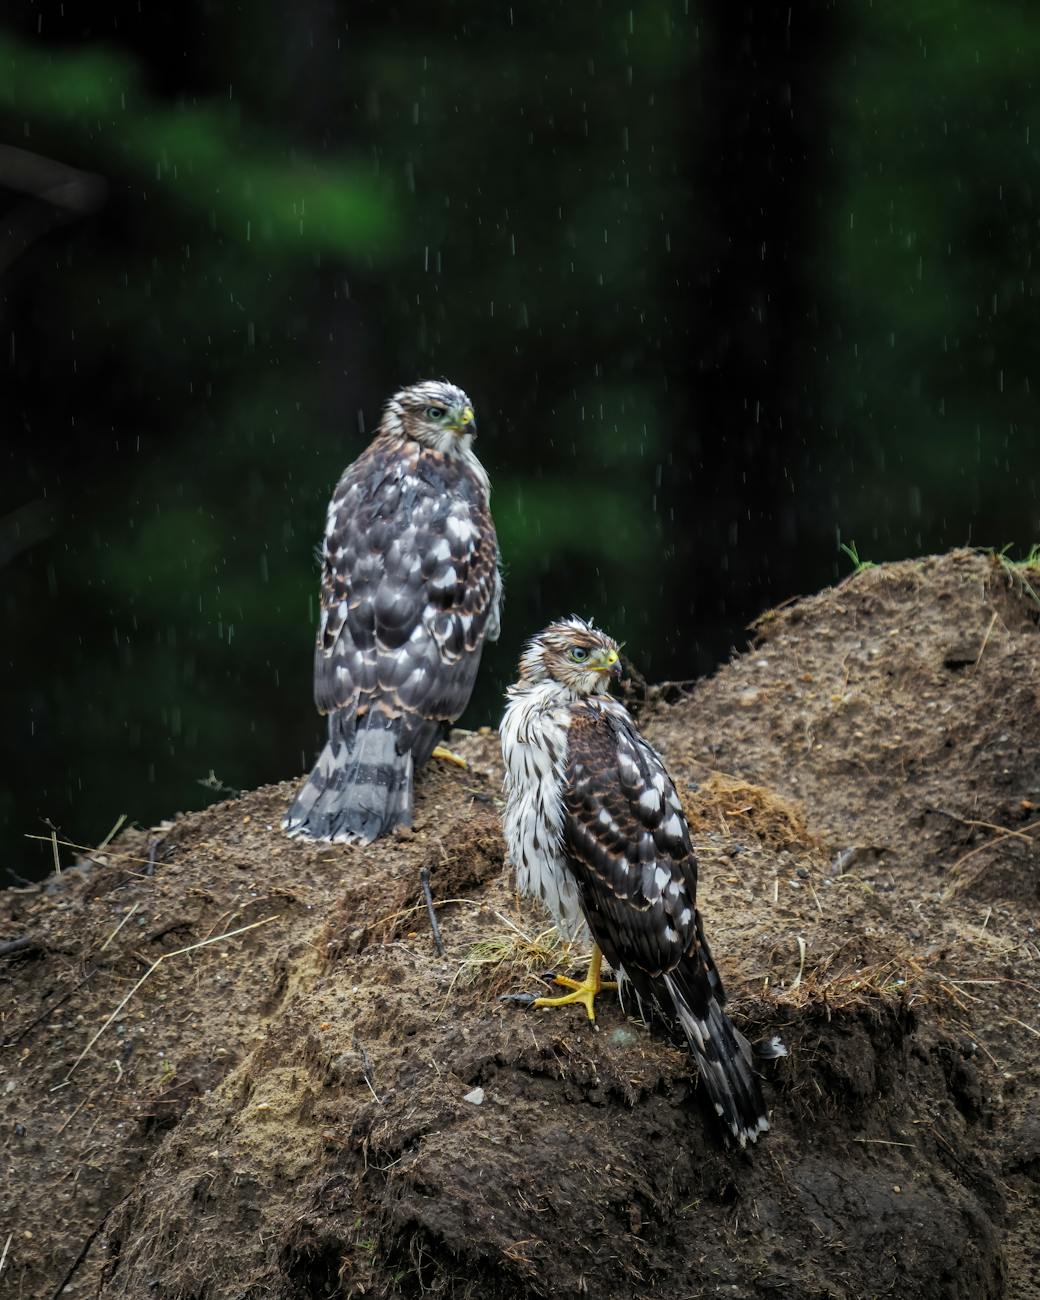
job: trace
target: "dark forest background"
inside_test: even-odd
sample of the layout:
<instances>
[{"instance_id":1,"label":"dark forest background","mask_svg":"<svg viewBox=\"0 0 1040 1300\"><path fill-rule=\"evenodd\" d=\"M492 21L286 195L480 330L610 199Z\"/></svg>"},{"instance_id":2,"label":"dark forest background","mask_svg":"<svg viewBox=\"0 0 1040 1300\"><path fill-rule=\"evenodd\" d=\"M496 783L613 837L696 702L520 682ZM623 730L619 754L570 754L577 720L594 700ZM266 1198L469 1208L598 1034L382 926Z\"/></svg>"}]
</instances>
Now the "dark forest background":
<instances>
[{"instance_id":1,"label":"dark forest background","mask_svg":"<svg viewBox=\"0 0 1040 1300\"><path fill-rule=\"evenodd\" d=\"M1029 0L875 0L871 5L676 0L238 4L214 0L96 6L12 0L0 21L0 693L4 778L0 802L0 867L26 876L51 868L50 850L27 833L96 842L122 813L144 824L220 797L203 779L243 788L302 772L320 743L310 686L318 540L330 487L370 437L386 395L418 377L449 376L474 398L506 565L507 617L463 724L494 723L523 638L562 612L588 613L616 633L650 679L709 672L763 608L849 571L841 541L876 561L969 543L1026 552L1040 536L1036 396L1040 20Z\"/></svg>"}]
</instances>

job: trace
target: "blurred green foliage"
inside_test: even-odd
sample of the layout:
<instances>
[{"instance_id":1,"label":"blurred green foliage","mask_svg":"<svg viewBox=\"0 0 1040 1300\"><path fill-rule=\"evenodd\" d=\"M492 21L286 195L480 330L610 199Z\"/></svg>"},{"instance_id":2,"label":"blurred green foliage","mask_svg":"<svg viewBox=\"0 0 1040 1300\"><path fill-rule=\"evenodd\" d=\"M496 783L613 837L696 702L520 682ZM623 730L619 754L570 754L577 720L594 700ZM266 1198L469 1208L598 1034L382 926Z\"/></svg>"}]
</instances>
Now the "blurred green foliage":
<instances>
[{"instance_id":1,"label":"blurred green foliage","mask_svg":"<svg viewBox=\"0 0 1040 1300\"><path fill-rule=\"evenodd\" d=\"M834 170L821 270L832 270L839 332L831 359L838 379L825 389L824 422L855 436L857 453L850 461L847 444L832 443L825 470L838 492L845 530L885 540L892 514L904 514L915 537L946 525L951 540L1001 544L1001 534L970 532L971 516L991 502L991 520L1014 482L1028 484L1026 524L1036 530L1037 436L1032 359L1039 343L1036 194L1040 141L1034 129L1040 104L1040 29L1034 9L1019 3L885 3L858 10L834 69L829 98ZM1012 489L1008 523L1023 516Z\"/></svg>"},{"instance_id":2,"label":"blurred green foliage","mask_svg":"<svg viewBox=\"0 0 1040 1300\"><path fill-rule=\"evenodd\" d=\"M883 3L848 9L696 2L498 5L457 3L270 8L188 5L159 14L117 4L105 29L83 33L75 17L27 6L0 30L0 108L8 144L105 178L108 202L18 246L0 241L3 334L9 341L6 471L0 490L5 741L10 777L0 812L10 862L26 861L21 837L52 818L72 840L96 840L123 811L144 822L209 801L208 771L235 788L286 777L308 766L322 731L309 697L318 540L331 485L372 434L383 399L403 382L446 374L474 397L506 565L507 615L465 723L494 722L522 639L559 613L588 613L611 628L650 676L685 676L715 663L762 605L825 582L842 568L836 542L854 535L873 560L966 541L1029 543L1037 532L1037 431L1031 391L1036 79L1040 34L1022 3ZM13 181L0 161L0 195L14 216L53 207ZM26 504L51 523L25 530Z\"/></svg>"},{"instance_id":3,"label":"blurred green foliage","mask_svg":"<svg viewBox=\"0 0 1040 1300\"><path fill-rule=\"evenodd\" d=\"M154 187L152 203L184 206L183 220L193 225L206 216L212 231L222 224L242 250L256 240L256 257L297 257L322 253L344 257L386 258L399 242L398 209L367 167L344 160L319 162L288 147L283 158L264 134L252 128L236 104L163 104L147 93L133 58L104 49L47 51L0 33L0 104L11 117L19 116L48 135L57 128L79 135L77 157L99 168ZM181 214L163 213L162 224Z\"/></svg>"}]
</instances>

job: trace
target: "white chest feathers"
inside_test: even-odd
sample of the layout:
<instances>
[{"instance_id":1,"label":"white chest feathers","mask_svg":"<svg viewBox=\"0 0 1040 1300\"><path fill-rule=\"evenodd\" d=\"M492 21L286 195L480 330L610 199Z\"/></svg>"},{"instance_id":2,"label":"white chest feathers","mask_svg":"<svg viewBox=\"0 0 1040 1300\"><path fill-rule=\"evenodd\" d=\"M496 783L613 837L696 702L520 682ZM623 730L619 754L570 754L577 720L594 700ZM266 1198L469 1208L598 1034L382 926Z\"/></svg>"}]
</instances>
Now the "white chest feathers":
<instances>
[{"instance_id":1,"label":"white chest feathers","mask_svg":"<svg viewBox=\"0 0 1040 1300\"><path fill-rule=\"evenodd\" d=\"M570 714L569 701L561 698L558 687L548 682L514 695L506 709L500 730L505 770L504 786L506 799L503 821L508 857L515 870L518 892L541 898L561 933L574 939L584 926L576 883L566 864L562 845L564 814L563 798Z\"/></svg>"}]
</instances>

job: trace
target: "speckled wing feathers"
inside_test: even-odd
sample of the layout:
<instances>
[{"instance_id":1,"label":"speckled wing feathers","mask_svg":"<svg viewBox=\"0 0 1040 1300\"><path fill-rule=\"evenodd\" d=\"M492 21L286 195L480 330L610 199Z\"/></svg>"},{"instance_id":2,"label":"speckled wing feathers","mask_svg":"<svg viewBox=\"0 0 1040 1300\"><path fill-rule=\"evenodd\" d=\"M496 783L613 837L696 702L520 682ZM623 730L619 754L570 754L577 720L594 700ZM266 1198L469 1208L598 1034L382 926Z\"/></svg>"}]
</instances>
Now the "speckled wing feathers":
<instances>
[{"instance_id":1,"label":"speckled wing feathers","mask_svg":"<svg viewBox=\"0 0 1040 1300\"><path fill-rule=\"evenodd\" d=\"M612 966L622 965L639 990L642 975L657 979L697 954L701 939L696 903L697 867L678 795L658 755L635 730L627 717L595 705L575 708L570 727L565 790L565 840L590 916L591 928ZM689 990L703 1007L712 993L706 979L702 990Z\"/></svg>"},{"instance_id":2,"label":"speckled wing feathers","mask_svg":"<svg viewBox=\"0 0 1040 1300\"><path fill-rule=\"evenodd\" d=\"M357 715L372 707L403 722L399 745L413 749L419 765L447 726L461 714L472 691L484 640L497 636L499 590L497 544L484 489L467 463L379 439L343 475L331 502L323 554L321 589L322 606L315 660L315 699L320 712L346 709Z\"/></svg>"}]
</instances>

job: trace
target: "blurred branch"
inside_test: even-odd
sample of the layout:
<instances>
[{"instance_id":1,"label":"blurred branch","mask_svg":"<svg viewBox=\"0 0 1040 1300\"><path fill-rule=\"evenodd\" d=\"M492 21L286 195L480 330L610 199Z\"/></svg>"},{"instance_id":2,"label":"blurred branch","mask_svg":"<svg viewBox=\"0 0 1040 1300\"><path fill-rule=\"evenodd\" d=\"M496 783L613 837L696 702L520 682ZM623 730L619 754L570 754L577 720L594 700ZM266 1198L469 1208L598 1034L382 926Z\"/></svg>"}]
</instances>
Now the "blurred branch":
<instances>
[{"instance_id":1,"label":"blurred branch","mask_svg":"<svg viewBox=\"0 0 1040 1300\"><path fill-rule=\"evenodd\" d=\"M104 201L107 189L105 181L99 176L13 146L0 145L0 184L67 210L75 215L84 215L96 210Z\"/></svg>"},{"instance_id":2,"label":"blurred branch","mask_svg":"<svg viewBox=\"0 0 1040 1300\"><path fill-rule=\"evenodd\" d=\"M0 519L0 569L11 562L17 555L51 536L56 526L57 512L55 505L41 498L37 498L19 507Z\"/></svg>"},{"instance_id":3,"label":"blurred branch","mask_svg":"<svg viewBox=\"0 0 1040 1300\"><path fill-rule=\"evenodd\" d=\"M97 211L104 203L107 193L107 185L102 177L13 146L0 145L0 186L29 196L5 215L0 233L0 274L9 267L32 243L58 226Z\"/></svg>"}]
</instances>

